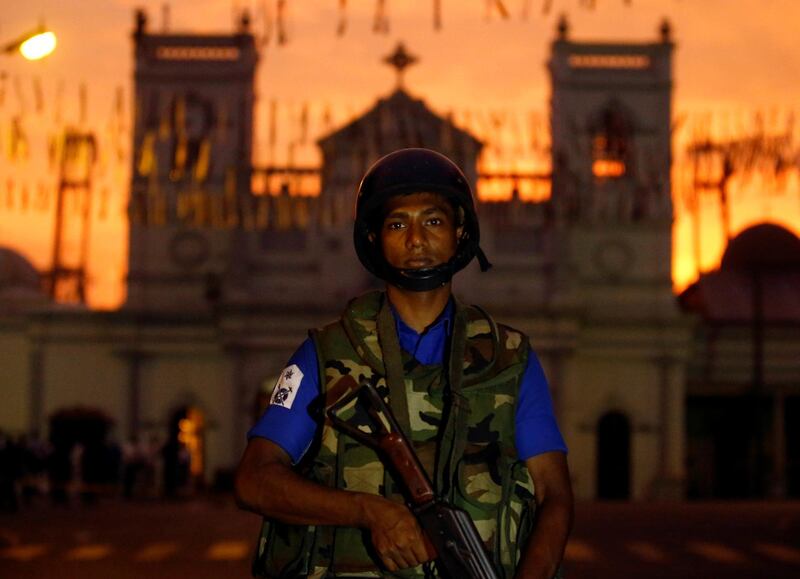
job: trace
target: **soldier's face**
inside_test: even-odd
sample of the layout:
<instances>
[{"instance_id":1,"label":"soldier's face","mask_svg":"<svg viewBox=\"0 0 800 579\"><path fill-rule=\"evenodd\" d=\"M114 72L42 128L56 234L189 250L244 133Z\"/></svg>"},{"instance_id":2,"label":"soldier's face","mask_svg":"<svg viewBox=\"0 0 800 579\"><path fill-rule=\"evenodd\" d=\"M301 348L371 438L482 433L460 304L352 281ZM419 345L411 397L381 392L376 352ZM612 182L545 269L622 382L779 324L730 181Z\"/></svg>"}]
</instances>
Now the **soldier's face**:
<instances>
[{"instance_id":1,"label":"soldier's face","mask_svg":"<svg viewBox=\"0 0 800 579\"><path fill-rule=\"evenodd\" d=\"M462 228L457 225L453 206L441 195L423 192L406 195L401 195L390 198L385 207L386 213L380 232L380 241L384 257L391 266L401 269L420 269L433 267L447 262L455 253Z\"/></svg>"}]
</instances>

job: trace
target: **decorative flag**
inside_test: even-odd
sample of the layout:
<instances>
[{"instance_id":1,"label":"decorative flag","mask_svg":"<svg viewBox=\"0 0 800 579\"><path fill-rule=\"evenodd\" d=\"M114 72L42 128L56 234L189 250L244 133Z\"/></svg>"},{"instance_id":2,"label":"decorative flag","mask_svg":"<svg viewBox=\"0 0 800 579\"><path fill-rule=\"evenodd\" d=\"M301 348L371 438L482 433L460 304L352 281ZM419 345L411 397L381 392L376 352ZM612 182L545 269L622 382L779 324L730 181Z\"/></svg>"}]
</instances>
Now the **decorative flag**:
<instances>
[{"instance_id":1,"label":"decorative flag","mask_svg":"<svg viewBox=\"0 0 800 579\"><path fill-rule=\"evenodd\" d=\"M34 94L35 110L37 114L42 114L44 107L44 100L41 82L41 79L37 76L33 78L33 90Z\"/></svg>"},{"instance_id":2,"label":"decorative flag","mask_svg":"<svg viewBox=\"0 0 800 579\"><path fill-rule=\"evenodd\" d=\"M347 0L339 0L339 18L337 26L336 34L341 37L346 33L347 25Z\"/></svg>"},{"instance_id":3,"label":"decorative flag","mask_svg":"<svg viewBox=\"0 0 800 579\"><path fill-rule=\"evenodd\" d=\"M508 19L510 15L507 9L502 0L486 0L486 9L485 18L487 21L491 19L491 16L494 10L492 9L496 9L500 15L504 20Z\"/></svg>"},{"instance_id":4,"label":"decorative flag","mask_svg":"<svg viewBox=\"0 0 800 579\"><path fill-rule=\"evenodd\" d=\"M523 0L522 4L521 15L522 20L528 20L530 9L531 0Z\"/></svg>"},{"instance_id":5,"label":"decorative flag","mask_svg":"<svg viewBox=\"0 0 800 579\"><path fill-rule=\"evenodd\" d=\"M87 123L88 117L88 89L86 83L82 82L79 87L79 122L82 127Z\"/></svg>"},{"instance_id":6,"label":"decorative flag","mask_svg":"<svg viewBox=\"0 0 800 579\"><path fill-rule=\"evenodd\" d=\"M205 137L200 144L195 164L193 168L193 177L194 181L200 183L205 182L208 176L211 156L211 143L209 137Z\"/></svg>"},{"instance_id":7,"label":"decorative flag","mask_svg":"<svg viewBox=\"0 0 800 579\"><path fill-rule=\"evenodd\" d=\"M373 32L380 34L389 34L389 22L386 10L386 0L376 0L376 9L373 24Z\"/></svg>"},{"instance_id":8,"label":"decorative flag","mask_svg":"<svg viewBox=\"0 0 800 579\"><path fill-rule=\"evenodd\" d=\"M273 21L268 1L267 0L263 0L261 4L261 12L263 28L261 41L260 44L263 47L267 45L271 39L273 28Z\"/></svg>"},{"instance_id":9,"label":"decorative flag","mask_svg":"<svg viewBox=\"0 0 800 579\"><path fill-rule=\"evenodd\" d=\"M511 16L508 10L504 4L502 0L495 0L495 4L499 13L503 19L507 20Z\"/></svg>"},{"instance_id":10,"label":"decorative flag","mask_svg":"<svg viewBox=\"0 0 800 579\"><path fill-rule=\"evenodd\" d=\"M59 166L59 162L62 142L62 134L53 132L47 138L47 145L48 167L51 172L53 172L57 170Z\"/></svg>"},{"instance_id":11,"label":"decorative flag","mask_svg":"<svg viewBox=\"0 0 800 579\"><path fill-rule=\"evenodd\" d=\"M27 160L29 156L29 143L23 127L21 116L17 115L12 119L11 132L11 140L9 150L9 157L12 161L17 160Z\"/></svg>"},{"instance_id":12,"label":"decorative flag","mask_svg":"<svg viewBox=\"0 0 800 579\"><path fill-rule=\"evenodd\" d=\"M286 29L286 0L277 0L277 14L276 18L277 22L277 39L278 45L285 45L288 41L288 37Z\"/></svg>"},{"instance_id":13,"label":"decorative flag","mask_svg":"<svg viewBox=\"0 0 800 579\"><path fill-rule=\"evenodd\" d=\"M175 139L173 152L172 165L170 172L170 179L174 181L178 181L183 178L187 164L188 154L188 139L186 133L186 104L184 95L181 95L175 98L173 109L173 130Z\"/></svg>"},{"instance_id":14,"label":"decorative flag","mask_svg":"<svg viewBox=\"0 0 800 579\"><path fill-rule=\"evenodd\" d=\"M155 146L156 136L154 131L150 130L145 135L141 146L139 160L137 166L138 173L142 176L150 176L153 172L155 161Z\"/></svg>"},{"instance_id":15,"label":"decorative flag","mask_svg":"<svg viewBox=\"0 0 800 579\"><path fill-rule=\"evenodd\" d=\"M170 179L173 181L178 181L182 179L185 171L188 154L188 143L186 135L182 132L176 136L172 167L170 173Z\"/></svg>"},{"instance_id":16,"label":"decorative flag","mask_svg":"<svg viewBox=\"0 0 800 579\"><path fill-rule=\"evenodd\" d=\"M123 86L117 86L115 94L114 117L114 126L113 143L117 162L122 163L125 159L124 139L125 117L125 95Z\"/></svg>"},{"instance_id":17,"label":"decorative flag","mask_svg":"<svg viewBox=\"0 0 800 579\"><path fill-rule=\"evenodd\" d=\"M19 113L24 114L27 110L26 101L23 90L22 84L19 76L13 76L13 84L14 92L17 102Z\"/></svg>"},{"instance_id":18,"label":"decorative flag","mask_svg":"<svg viewBox=\"0 0 800 579\"><path fill-rule=\"evenodd\" d=\"M268 133L269 157L270 164L275 163L275 151L277 140L277 101L273 98L270 102L269 124Z\"/></svg>"},{"instance_id":19,"label":"decorative flag","mask_svg":"<svg viewBox=\"0 0 800 579\"><path fill-rule=\"evenodd\" d=\"M160 117L158 127L158 136L159 140L164 141L168 140L172 134L172 119L168 107L160 111ZM158 114L158 109L159 105L157 96L153 95L151 106L151 111L154 114Z\"/></svg>"},{"instance_id":20,"label":"decorative flag","mask_svg":"<svg viewBox=\"0 0 800 579\"><path fill-rule=\"evenodd\" d=\"M302 106L300 117L300 133L299 142L302 144L306 144L308 139L309 121L309 106L307 102L304 102Z\"/></svg>"},{"instance_id":21,"label":"decorative flag","mask_svg":"<svg viewBox=\"0 0 800 579\"><path fill-rule=\"evenodd\" d=\"M14 195L15 183L13 179L9 177L6 182L6 204L5 202L6 209L11 210L14 208Z\"/></svg>"},{"instance_id":22,"label":"decorative flag","mask_svg":"<svg viewBox=\"0 0 800 579\"><path fill-rule=\"evenodd\" d=\"M324 129L326 132L330 130L332 126L332 114L329 102L328 104L326 104L324 109L322 122Z\"/></svg>"}]
</instances>

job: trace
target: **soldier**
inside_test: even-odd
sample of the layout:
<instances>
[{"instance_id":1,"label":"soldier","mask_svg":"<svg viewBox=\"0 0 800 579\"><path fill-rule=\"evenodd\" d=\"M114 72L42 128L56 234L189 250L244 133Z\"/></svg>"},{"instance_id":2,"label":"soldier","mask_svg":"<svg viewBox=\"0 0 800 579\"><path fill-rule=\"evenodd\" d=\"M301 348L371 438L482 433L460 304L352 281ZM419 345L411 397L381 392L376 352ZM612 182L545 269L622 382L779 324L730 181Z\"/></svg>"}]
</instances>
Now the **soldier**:
<instances>
[{"instance_id":1,"label":"soldier","mask_svg":"<svg viewBox=\"0 0 800 579\"><path fill-rule=\"evenodd\" d=\"M422 532L375 453L332 428L323 410L363 383L372 383L387 400L436 486L436 495L469 512L501 576L547 579L556 574L571 526L573 503L564 442L556 423L544 373L524 334L494 321L479 307L462 305L451 293L451 277L477 256L483 270L490 267L479 246L479 229L472 193L463 173L447 157L426 149L402 149L380 159L369 170L359 186L353 239L361 264L387 283L385 292L372 292L351 301L338 321L311 333L280 375L267 410L252 430L235 479L239 505L266 517L253 572L262 577L435 577Z\"/></svg>"}]
</instances>

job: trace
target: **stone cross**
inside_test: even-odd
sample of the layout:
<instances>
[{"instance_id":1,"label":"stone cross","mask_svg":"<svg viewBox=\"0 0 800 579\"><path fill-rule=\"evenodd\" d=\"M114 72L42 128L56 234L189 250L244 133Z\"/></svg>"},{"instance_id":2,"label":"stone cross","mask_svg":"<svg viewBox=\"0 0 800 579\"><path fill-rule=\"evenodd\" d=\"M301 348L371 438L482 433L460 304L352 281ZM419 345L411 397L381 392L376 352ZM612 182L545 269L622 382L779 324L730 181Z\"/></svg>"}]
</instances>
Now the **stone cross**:
<instances>
[{"instance_id":1,"label":"stone cross","mask_svg":"<svg viewBox=\"0 0 800 579\"><path fill-rule=\"evenodd\" d=\"M397 87L398 89L403 87L403 77L406 68L418 62L418 58L406 51L404 44L400 42L394 52L394 53L384 58L383 62L395 68L397 72Z\"/></svg>"}]
</instances>

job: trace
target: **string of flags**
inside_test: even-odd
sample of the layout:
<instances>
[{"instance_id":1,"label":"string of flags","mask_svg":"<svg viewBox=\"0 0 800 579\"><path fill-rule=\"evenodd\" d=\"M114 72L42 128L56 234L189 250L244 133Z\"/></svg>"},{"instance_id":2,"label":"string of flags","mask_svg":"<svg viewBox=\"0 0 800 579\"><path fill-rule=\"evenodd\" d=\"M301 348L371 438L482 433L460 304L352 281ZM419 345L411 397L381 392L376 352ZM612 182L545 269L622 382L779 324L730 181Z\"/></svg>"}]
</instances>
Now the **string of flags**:
<instances>
[{"instance_id":1,"label":"string of flags","mask_svg":"<svg viewBox=\"0 0 800 579\"><path fill-rule=\"evenodd\" d=\"M766 218L772 213L772 204L791 199L789 195L800 197L800 133L796 121L798 110L773 108L769 110L746 111L742 110L698 114L683 123L686 127L682 140L683 144L675 161L674 198L677 209L690 217L693 229L695 262L698 273L702 270L703 259L701 243L703 224L710 216L719 224L724 245L730 240L734 232L732 215L738 207L747 206L751 219L754 211ZM793 202L782 207L798 206Z\"/></svg>"},{"instance_id":2,"label":"string of flags","mask_svg":"<svg viewBox=\"0 0 800 579\"><path fill-rule=\"evenodd\" d=\"M261 100L263 125L255 128L254 157L255 170L249 178L229 155L236 142L234 119L223 102L217 103L213 115L189 97L176 98L171 106L152 114L140 102L127 111L126 91L119 86L101 120L88 118L90 91L86 85L69 86L61 80L51 87L35 76L24 77L0 74L0 213L52 212L65 167L65 139L69 129L77 127L94 135L96 146L90 160L80 161L91 170L95 218L102 220L116 213L158 224L176 212L192 223L219 226L280 226L307 223L315 201L276 201L268 198L305 198L317 196L321 188L319 139L353 122L360 112L352 106L324 102L282 102L275 99ZM674 128L677 147L675 170L676 203L681 210L695 211L699 199L719 191L719 180L724 176L742 181L757 175L775 196L786 190L800 169L800 138L793 110L718 112L678 119ZM479 173L549 173L550 127L545 111L471 108L438 112L447 122L441 124L439 143L457 149L458 129L474 136L484 144L478 167ZM142 212L128 201L132 170L145 186L147 205L158 210ZM354 166L360 166L379 149L375 135L360 135L365 145L349 152ZM378 119L383 128L395 122L407 134L414 135L413 119ZM148 126L132 149L132 126L141 120ZM198 136L188 130L189 117L205 127ZM511 178L491 185L509 190L517 184ZM67 202L66 211L79 211L80 204ZM542 199L544 189L530 198ZM479 181L479 191L490 184Z\"/></svg>"},{"instance_id":3,"label":"string of flags","mask_svg":"<svg viewBox=\"0 0 800 579\"><path fill-rule=\"evenodd\" d=\"M546 17L558 8L565 9L575 6L579 9L590 11L599 9L600 2L596 0L503 0L484 0L484 21L490 21L496 18L506 21L514 19L516 14L522 20L528 20L534 11L534 2L539 4L539 13ZM274 42L279 46L287 44L290 39L289 33L290 7L289 0L262 0L255 5L255 21L260 22L259 43L262 47ZM374 8L371 29L374 34L388 35L391 30L390 0L374 0ZM337 13L333 29L334 36L341 37L346 35L350 27L349 23L351 6L347 0L338 0L336 7ZM432 29L440 31L444 25L442 0L431 0ZM633 7L633 0L614 0L625 7ZM606 0L605 4L609 5L612 0Z\"/></svg>"},{"instance_id":4,"label":"string of flags","mask_svg":"<svg viewBox=\"0 0 800 579\"><path fill-rule=\"evenodd\" d=\"M797 112L793 109L781 110L775 108L768 111L721 111L715 115L708 113L696 115L688 125L688 142L683 156L678 159L686 173L691 176L691 187L687 189L684 200L688 208L693 208L699 196L707 192L718 193L721 186L734 177L742 184L757 178L772 185L764 191L774 195L785 193L790 173L800 170L800 132L795 121Z\"/></svg>"},{"instance_id":5,"label":"string of flags","mask_svg":"<svg viewBox=\"0 0 800 579\"><path fill-rule=\"evenodd\" d=\"M64 209L67 213L83 211L83 204L73 200L78 194L64 187L65 183L76 181L76 175L90 176L96 186L95 196L100 200L94 206L97 219L106 219L111 211L110 206L116 201L122 210L128 182L129 121L124 106L125 95L121 87L117 89L113 108L107 112L107 119L90 118L88 105L89 89L85 84L75 85L69 92L63 79L46 84L39 76L10 75L4 72L0 77L0 214L54 213L59 188L63 189ZM94 144L91 156L67 144L75 134L88 134ZM73 104L73 115L64 114L68 104Z\"/></svg>"}]
</instances>

